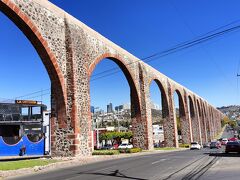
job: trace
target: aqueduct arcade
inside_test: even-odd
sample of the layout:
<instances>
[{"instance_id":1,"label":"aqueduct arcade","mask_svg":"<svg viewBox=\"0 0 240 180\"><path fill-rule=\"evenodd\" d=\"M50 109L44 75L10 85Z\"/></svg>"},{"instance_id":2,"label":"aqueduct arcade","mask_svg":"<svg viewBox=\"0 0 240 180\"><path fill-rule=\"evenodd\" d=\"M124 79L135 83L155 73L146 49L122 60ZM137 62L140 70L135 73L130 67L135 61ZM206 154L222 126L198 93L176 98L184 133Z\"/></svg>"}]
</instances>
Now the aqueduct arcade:
<instances>
[{"instance_id":1,"label":"aqueduct arcade","mask_svg":"<svg viewBox=\"0 0 240 180\"><path fill-rule=\"evenodd\" d=\"M181 85L172 80L104 37L67 13L46 0L0 0L0 9L7 17L13 21L16 25L26 36L36 49L44 64L51 80L52 104L51 134L52 154L65 156L80 155L91 155L93 145L92 138L92 129L90 107L90 88L89 83L92 72L97 64L103 59L107 58L113 61L119 66L126 76L130 88L131 104L131 115L133 127L133 142L134 146L149 150L153 148L153 142L149 87L152 81L156 82L161 92L162 100L162 109L164 121L164 137L167 146L174 147L178 147L178 143L176 119L173 96L175 91L179 98L179 113L183 143L189 143L192 141L206 142L214 138L221 130L221 121L223 114L212 106L205 100Z\"/></svg>"}]
</instances>

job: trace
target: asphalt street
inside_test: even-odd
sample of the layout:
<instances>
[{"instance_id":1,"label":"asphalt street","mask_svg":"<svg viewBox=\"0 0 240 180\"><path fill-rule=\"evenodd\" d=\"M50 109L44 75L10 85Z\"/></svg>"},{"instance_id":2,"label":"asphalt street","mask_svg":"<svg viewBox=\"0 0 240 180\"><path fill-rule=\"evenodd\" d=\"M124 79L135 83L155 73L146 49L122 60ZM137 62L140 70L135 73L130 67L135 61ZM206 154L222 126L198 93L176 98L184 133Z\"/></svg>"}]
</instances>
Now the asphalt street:
<instances>
[{"instance_id":1,"label":"asphalt street","mask_svg":"<svg viewBox=\"0 0 240 180\"><path fill-rule=\"evenodd\" d=\"M224 146L220 149L212 149L206 148L199 150L189 150L166 152L164 153L160 152L149 154L141 154L120 159L114 159L90 164L84 165L78 165L66 168L63 168L46 172L42 172L16 178L14 179L33 180L31 179L38 180L79 180L77 179L86 180L112 180L116 179L143 180L171 180L212 179L223 179L220 177L224 177L228 179L238 179L240 172L236 177L232 171L239 172L240 168L236 165L234 170L232 165L238 163L239 154L224 154L225 148ZM226 128L222 135L222 138L228 138L233 136L235 132L227 131Z\"/></svg>"},{"instance_id":2,"label":"asphalt street","mask_svg":"<svg viewBox=\"0 0 240 180\"><path fill-rule=\"evenodd\" d=\"M79 179L84 180L112 180L116 179L149 180L183 179L198 179L221 157L209 155L209 153L216 154L222 150L201 149L203 150L188 150L171 152L163 153L157 153L137 156L120 159L109 160L107 161L91 164L79 166L74 166L70 168L64 168L52 171L42 173L38 173L30 176L24 176L14 179L35 180L45 180L49 179L54 180L75 180Z\"/></svg>"}]
</instances>

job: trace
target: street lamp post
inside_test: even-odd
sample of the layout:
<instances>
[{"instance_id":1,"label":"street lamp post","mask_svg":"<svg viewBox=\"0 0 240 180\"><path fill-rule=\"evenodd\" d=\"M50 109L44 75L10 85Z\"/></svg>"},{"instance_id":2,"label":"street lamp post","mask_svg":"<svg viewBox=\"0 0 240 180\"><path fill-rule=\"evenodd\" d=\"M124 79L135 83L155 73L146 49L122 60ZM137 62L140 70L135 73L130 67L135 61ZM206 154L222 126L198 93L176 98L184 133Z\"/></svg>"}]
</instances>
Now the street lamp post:
<instances>
[{"instance_id":1,"label":"street lamp post","mask_svg":"<svg viewBox=\"0 0 240 180\"><path fill-rule=\"evenodd\" d=\"M118 127L118 132L120 132L119 121L119 107L117 110L117 115Z\"/></svg>"},{"instance_id":2,"label":"street lamp post","mask_svg":"<svg viewBox=\"0 0 240 180\"><path fill-rule=\"evenodd\" d=\"M96 127L95 125L96 128L96 132L97 130L96 134L97 148L98 150L99 148L99 134L98 121L98 115L97 113L95 118L96 122ZM95 110L99 109L99 107L94 107L94 112L95 114Z\"/></svg>"},{"instance_id":3,"label":"street lamp post","mask_svg":"<svg viewBox=\"0 0 240 180\"><path fill-rule=\"evenodd\" d=\"M97 149L99 149L99 135L98 122L98 115L96 119L96 123L97 135Z\"/></svg>"}]
</instances>

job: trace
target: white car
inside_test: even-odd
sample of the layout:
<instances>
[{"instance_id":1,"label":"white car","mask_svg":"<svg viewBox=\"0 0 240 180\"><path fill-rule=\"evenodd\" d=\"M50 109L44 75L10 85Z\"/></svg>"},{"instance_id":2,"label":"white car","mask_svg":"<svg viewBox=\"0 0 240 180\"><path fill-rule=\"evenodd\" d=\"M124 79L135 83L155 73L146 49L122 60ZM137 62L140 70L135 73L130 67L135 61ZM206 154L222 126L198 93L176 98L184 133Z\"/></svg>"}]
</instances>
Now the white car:
<instances>
[{"instance_id":1,"label":"white car","mask_svg":"<svg viewBox=\"0 0 240 180\"><path fill-rule=\"evenodd\" d=\"M119 149L128 149L126 148L130 149L133 148L133 145L131 144L124 143L118 146Z\"/></svg>"},{"instance_id":2,"label":"white car","mask_svg":"<svg viewBox=\"0 0 240 180\"><path fill-rule=\"evenodd\" d=\"M201 145L197 142L191 142L190 149L191 150L196 149L200 150L201 149Z\"/></svg>"},{"instance_id":3,"label":"white car","mask_svg":"<svg viewBox=\"0 0 240 180\"><path fill-rule=\"evenodd\" d=\"M227 138L223 138L221 142L222 145L226 145L228 141L228 139Z\"/></svg>"}]
</instances>

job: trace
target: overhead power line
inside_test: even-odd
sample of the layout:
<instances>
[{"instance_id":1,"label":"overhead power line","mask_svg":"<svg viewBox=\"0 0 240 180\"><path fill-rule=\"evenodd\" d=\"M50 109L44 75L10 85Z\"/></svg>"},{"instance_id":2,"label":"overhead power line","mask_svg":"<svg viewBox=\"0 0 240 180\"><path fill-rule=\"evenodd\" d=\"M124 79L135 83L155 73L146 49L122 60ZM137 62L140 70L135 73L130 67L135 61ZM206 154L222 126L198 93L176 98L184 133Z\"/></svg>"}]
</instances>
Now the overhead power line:
<instances>
[{"instance_id":1,"label":"overhead power line","mask_svg":"<svg viewBox=\"0 0 240 180\"><path fill-rule=\"evenodd\" d=\"M130 65L136 63L140 61L149 62L153 61L162 57L167 56L171 54L175 53L179 51L184 50L203 43L211 40L224 35L226 34L240 29L240 25L239 25L225 29L221 31L217 31L220 29L227 27L240 21L240 20L237 20L217 28L206 33L200 36L198 36L192 40L186 41L182 43L180 43L173 47L163 51L158 52L146 57L132 62L125 65ZM116 73L120 71L119 68L112 68L101 72L94 75L92 75L93 79L90 80L93 81L109 76Z\"/></svg>"},{"instance_id":2,"label":"overhead power line","mask_svg":"<svg viewBox=\"0 0 240 180\"><path fill-rule=\"evenodd\" d=\"M49 88L47 89L46 89L34 92L26 94L21 96L15 97L15 99L17 99L29 96L36 94L46 92L44 91L48 91L51 89Z\"/></svg>"},{"instance_id":3,"label":"overhead power line","mask_svg":"<svg viewBox=\"0 0 240 180\"><path fill-rule=\"evenodd\" d=\"M224 35L231 32L236 31L240 29L240 25L239 25L222 30L221 29L228 27L239 22L240 22L240 20L236 20L224 25L219 27L206 33L196 37L191 40L185 41L174 46L170 48L159 52L153 53L153 54L138 60L134 61L130 63L126 64L128 66L135 63L142 61L146 62L150 62L158 59L162 57L167 56L180 51L184 50L203 43ZM93 75L91 81L93 81L104 78L105 77L110 76L119 72L120 72L119 68L117 66L116 68L112 68ZM21 98L25 97L44 92L50 90L50 88L48 89L42 90L16 97L15 99ZM51 93L44 93L44 94L33 96L30 98L34 98L49 94Z\"/></svg>"}]
</instances>

